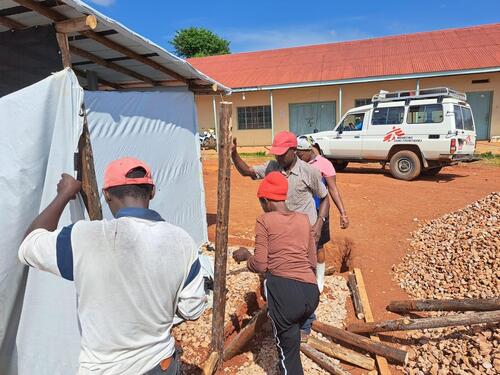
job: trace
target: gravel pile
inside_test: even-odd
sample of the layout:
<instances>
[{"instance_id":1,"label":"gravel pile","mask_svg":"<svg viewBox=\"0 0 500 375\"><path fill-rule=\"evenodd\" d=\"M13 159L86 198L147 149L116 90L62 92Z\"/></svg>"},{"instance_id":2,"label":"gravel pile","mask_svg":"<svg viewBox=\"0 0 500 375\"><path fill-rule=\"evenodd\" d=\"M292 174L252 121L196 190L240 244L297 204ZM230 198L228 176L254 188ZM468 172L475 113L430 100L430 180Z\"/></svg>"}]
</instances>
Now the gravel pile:
<instances>
[{"instance_id":1,"label":"gravel pile","mask_svg":"<svg viewBox=\"0 0 500 375\"><path fill-rule=\"evenodd\" d=\"M249 345L250 351L242 354L242 364L224 368L224 372L228 374L251 375L279 375L277 367L278 357L274 338L270 324L266 324L261 333ZM347 314L345 307L345 302L349 295L349 291L345 279L340 276L329 276L325 278L325 285L316 314L319 320L325 323L331 324L338 327L342 327ZM305 374L310 375L326 375L329 373L322 369L313 361L301 353L302 362ZM328 340L330 340L313 331L312 335ZM332 359L336 364L340 363L336 360Z\"/></svg>"},{"instance_id":2,"label":"gravel pile","mask_svg":"<svg viewBox=\"0 0 500 375\"><path fill-rule=\"evenodd\" d=\"M394 267L395 277L402 287L414 298L433 298L437 299L454 298L492 298L500 295L500 194L492 193L483 199L473 203L465 208L425 223L413 234L410 244L413 251L405 257L401 264ZM449 328L426 330L408 334L413 345L408 366L403 370L408 374L500 374L500 328L496 326L482 326ZM444 315L447 313L429 313L428 316Z\"/></svg>"},{"instance_id":3,"label":"gravel pile","mask_svg":"<svg viewBox=\"0 0 500 375\"><path fill-rule=\"evenodd\" d=\"M182 373L189 374L195 373L196 366L200 367L208 357L211 338L212 309L207 309L197 321L186 321L173 328L172 334L181 345L184 352L182 356ZM229 255L227 270L228 274L226 283L227 293L225 316L225 323L231 322L231 317L244 307L248 301L254 297L255 292L260 284L258 275L248 271L245 263L237 264ZM203 252L209 256L214 256L214 252L203 248ZM237 248L230 248L229 252L230 254ZM244 314L243 318L251 318Z\"/></svg>"}]
</instances>

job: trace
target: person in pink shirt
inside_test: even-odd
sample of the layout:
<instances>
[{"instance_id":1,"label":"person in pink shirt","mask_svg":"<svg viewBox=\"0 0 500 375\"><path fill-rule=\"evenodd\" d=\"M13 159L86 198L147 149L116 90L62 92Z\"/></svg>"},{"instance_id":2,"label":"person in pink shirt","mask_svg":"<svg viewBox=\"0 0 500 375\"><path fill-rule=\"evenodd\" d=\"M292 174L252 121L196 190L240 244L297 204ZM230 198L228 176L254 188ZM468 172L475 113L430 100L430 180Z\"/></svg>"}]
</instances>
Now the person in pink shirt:
<instances>
[{"instance_id":1,"label":"person in pink shirt","mask_svg":"<svg viewBox=\"0 0 500 375\"><path fill-rule=\"evenodd\" d=\"M302 160L308 163L313 167L320 171L324 183L328 189L330 195L340 214L340 227L345 230L349 225L349 220L343 204L341 196L336 183L336 172L332 163L327 159L320 155L318 155L314 152L311 140L304 136L298 137L297 156ZM324 285L325 261L325 256L324 245L330 241L329 217L326 217L322 227L320 239L318 243L317 265L316 272L318 287L321 293Z\"/></svg>"}]
</instances>

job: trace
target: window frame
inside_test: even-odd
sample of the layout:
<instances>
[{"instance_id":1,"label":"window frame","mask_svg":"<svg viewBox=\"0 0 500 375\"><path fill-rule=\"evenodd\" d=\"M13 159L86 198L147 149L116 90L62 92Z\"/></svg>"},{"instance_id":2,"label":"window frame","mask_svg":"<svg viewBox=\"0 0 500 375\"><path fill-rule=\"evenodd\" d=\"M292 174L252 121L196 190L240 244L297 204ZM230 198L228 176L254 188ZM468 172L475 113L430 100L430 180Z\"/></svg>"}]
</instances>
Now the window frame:
<instances>
[{"instance_id":1,"label":"window frame","mask_svg":"<svg viewBox=\"0 0 500 375\"><path fill-rule=\"evenodd\" d=\"M335 131L339 132L339 131L343 132L347 131L348 132L363 131L365 123L365 118L367 114L367 112L352 112L354 113L349 113L344 116L341 121L335 129ZM343 124L347 117L351 115L362 115L363 117L362 124L362 128L360 129L352 129L346 130L343 128Z\"/></svg>"},{"instance_id":2,"label":"window frame","mask_svg":"<svg viewBox=\"0 0 500 375\"><path fill-rule=\"evenodd\" d=\"M263 130L272 129L272 122L271 105L256 105L254 106L240 106L236 108L237 116L237 122L238 130ZM242 127L242 116L244 119L244 127ZM245 113L240 113L242 109Z\"/></svg>"},{"instance_id":3,"label":"window frame","mask_svg":"<svg viewBox=\"0 0 500 375\"><path fill-rule=\"evenodd\" d=\"M408 108L406 118L406 124L411 125L415 125L436 124L442 124L444 121L444 111L443 104L441 103L431 103L427 104L413 104L408 106ZM430 106L440 106L442 115L441 117L441 121L437 122L431 121L433 122L426 122L428 121L422 122L410 122L411 110L412 107L427 107ZM419 111L415 113L421 113L421 111Z\"/></svg>"},{"instance_id":4,"label":"window frame","mask_svg":"<svg viewBox=\"0 0 500 375\"><path fill-rule=\"evenodd\" d=\"M354 101L354 108L372 104L372 98L355 98ZM366 102L363 104L357 104L355 103L359 101L361 101Z\"/></svg>"}]
</instances>

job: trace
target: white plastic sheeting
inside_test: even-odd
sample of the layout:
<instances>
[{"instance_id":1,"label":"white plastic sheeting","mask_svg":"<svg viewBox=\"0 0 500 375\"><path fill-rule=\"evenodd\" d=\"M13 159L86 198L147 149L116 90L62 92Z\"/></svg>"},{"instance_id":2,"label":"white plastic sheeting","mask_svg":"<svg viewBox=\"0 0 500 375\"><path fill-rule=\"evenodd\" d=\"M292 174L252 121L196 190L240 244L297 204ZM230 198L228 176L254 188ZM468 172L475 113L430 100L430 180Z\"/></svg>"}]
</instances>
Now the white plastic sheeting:
<instances>
[{"instance_id":1,"label":"white plastic sheeting","mask_svg":"<svg viewBox=\"0 0 500 375\"><path fill-rule=\"evenodd\" d=\"M159 212L166 221L184 228L193 238L198 245L207 241L206 211L194 97L193 93L185 89L171 89L167 91L115 92L85 92L85 103L88 114L88 120L98 185L102 189L103 173L106 165L114 159L126 156L136 157L144 161L151 167L156 187L156 195L151 204L151 208ZM101 192L101 202L105 219L112 217Z\"/></svg>"},{"instance_id":2,"label":"white plastic sheeting","mask_svg":"<svg viewBox=\"0 0 500 375\"><path fill-rule=\"evenodd\" d=\"M17 250L25 231L32 220L56 196L56 186L62 172L74 174L74 157L84 120L79 114L83 98L83 92L72 70L63 70L29 87L0 98L0 191L2 195L0 201L0 292L0 374L68 374L76 372L79 336L75 309L76 299L73 285L52 275L31 269L27 271L17 260ZM60 223L61 227L83 216L81 201L75 201L64 212ZM66 351L61 355L61 351L67 343L77 345L75 349Z\"/></svg>"}]
</instances>

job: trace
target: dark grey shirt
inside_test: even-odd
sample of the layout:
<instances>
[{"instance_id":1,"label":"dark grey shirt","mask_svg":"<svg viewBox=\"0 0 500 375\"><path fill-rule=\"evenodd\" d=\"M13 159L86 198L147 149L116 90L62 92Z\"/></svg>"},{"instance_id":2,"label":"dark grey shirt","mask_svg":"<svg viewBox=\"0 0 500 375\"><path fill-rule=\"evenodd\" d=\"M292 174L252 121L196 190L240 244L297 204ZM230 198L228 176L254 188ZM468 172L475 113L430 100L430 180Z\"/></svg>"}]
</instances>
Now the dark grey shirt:
<instances>
[{"instance_id":1,"label":"dark grey shirt","mask_svg":"<svg viewBox=\"0 0 500 375\"><path fill-rule=\"evenodd\" d=\"M283 168L279 165L277 161L273 160L261 165L253 167L258 179L263 179L269 172L278 171L287 177L289 186L288 187L287 205L290 210L299 212L308 215L311 226L317 221L317 213L314 200L314 195L323 198L329 194L323 182L320 172L307 163L297 157L297 162L291 170L288 176Z\"/></svg>"}]
</instances>

